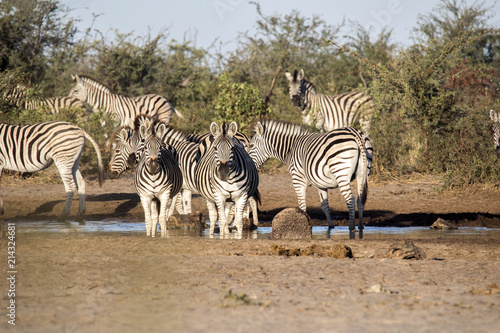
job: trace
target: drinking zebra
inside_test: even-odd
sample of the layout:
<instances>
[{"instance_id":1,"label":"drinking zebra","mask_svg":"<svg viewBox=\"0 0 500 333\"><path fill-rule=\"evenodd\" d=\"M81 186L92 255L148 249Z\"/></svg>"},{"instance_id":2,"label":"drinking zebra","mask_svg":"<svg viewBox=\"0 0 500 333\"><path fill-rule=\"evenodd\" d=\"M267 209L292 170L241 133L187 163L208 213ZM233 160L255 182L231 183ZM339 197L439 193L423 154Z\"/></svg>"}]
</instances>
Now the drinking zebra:
<instances>
[{"instance_id":1,"label":"drinking zebra","mask_svg":"<svg viewBox=\"0 0 500 333\"><path fill-rule=\"evenodd\" d=\"M258 173L255 165L248 154L234 138L237 131L237 124L233 121L228 127L224 122L220 128L216 123L212 123L210 129L214 140L200 160L195 171L195 180L197 189L204 198L209 211L210 225L210 235L214 234L215 223L218 216L220 231L220 238L229 238L229 227L226 212L226 202L235 203L235 225L237 229L237 238L241 237L243 226L243 211L247 203L248 198L256 193L259 181Z\"/></svg>"},{"instance_id":2,"label":"drinking zebra","mask_svg":"<svg viewBox=\"0 0 500 333\"><path fill-rule=\"evenodd\" d=\"M141 136L145 138L138 150L138 154L140 159L134 174L134 184L138 194L145 213L145 223L147 236L155 237L156 233L157 223L159 222L161 230L161 238L166 237L166 223L172 212L171 209L172 199L178 194L182 187L183 179L178 163L175 150L161 141L157 136L161 136L163 133L155 133L154 125L149 128L145 125L141 125L139 129Z\"/></svg>"},{"instance_id":3,"label":"drinking zebra","mask_svg":"<svg viewBox=\"0 0 500 333\"><path fill-rule=\"evenodd\" d=\"M359 119L359 123L363 132L367 135L369 134L370 121L374 111L374 105L371 97L361 92L350 92L331 96L317 93L315 86L304 78L304 72L301 68L300 72L294 71L293 75L287 72L286 76L289 82L289 94L293 104L301 110L302 119L303 123L312 126L315 124L316 128L322 131L329 131L343 127L353 126L355 121Z\"/></svg>"},{"instance_id":4,"label":"drinking zebra","mask_svg":"<svg viewBox=\"0 0 500 333\"><path fill-rule=\"evenodd\" d=\"M89 104L96 110L104 107L106 112L110 113L122 126L130 121L134 121L137 115L142 114L146 114L168 123L170 120L173 112L183 120L184 116L170 104L167 99L159 95L151 94L138 97L127 97L112 93L110 89L101 83L89 77L76 75L71 77L75 81L75 85L71 90L69 95Z\"/></svg>"},{"instance_id":5,"label":"drinking zebra","mask_svg":"<svg viewBox=\"0 0 500 333\"><path fill-rule=\"evenodd\" d=\"M330 213L328 201L328 189L339 187L341 193L345 198L349 211L349 222L350 238L354 238L355 226L355 203L354 196L351 190L350 182L356 178L358 186L359 237L362 238L363 225L362 221L364 205L367 199L368 187L368 178L373 156L373 148L369 139L360 131L350 127L338 129L325 133L310 133L304 126L271 120L265 120L261 122L256 122L253 129L255 133L250 142L250 155L258 168L271 156L287 164L292 178L292 182L298 198L299 208L306 211L306 190L308 185L312 185L318 189L321 201L321 207L326 216L330 228L334 227Z\"/></svg>"},{"instance_id":6,"label":"drinking zebra","mask_svg":"<svg viewBox=\"0 0 500 333\"><path fill-rule=\"evenodd\" d=\"M493 111L495 110L490 110L490 117L493 122L493 127L492 125L494 139L494 143L496 148L495 152L498 159L499 158L500 160L500 113Z\"/></svg>"},{"instance_id":7,"label":"drinking zebra","mask_svg":"<svg viewBox=\"0 0 500 333\"><path fill-rule=\"evenodd\" d=\"M28 88L24 85L18 84L17 86L4 93L4 98L21 108L29 110L34 110L43 108L47 108L52 114L57 114L63 109L68 109L76 107L85 108L84 103L75 97L67 96L61 96L42 99L30 98L27 92Z\"/></svg>"},{"instance_id":8,"label":"drinking zebra","mask_svg":"<svg viewBox=\"0 0 500 333\"><path fill-rule=\"evenodd\" d=\"M90 141L96 152L98 160L99 184L102 185L104 178L104 174L99 147L95 141L82 129L70 123L58 121L44 123L19 126L4 124L0 124L0 179L3 168L20 172L33 172L40 171L48 167L54 162L61 176L66 192L66 200L60 220L64 221L70 213L73 195L76 190L79 195L79 211L76 219L81 220L86 209L85 202L85 182L79 170L79 163L85 144L86 139ZM3 201L0 201L1 210L3 214Z\"/></svg>"}]
</instances>

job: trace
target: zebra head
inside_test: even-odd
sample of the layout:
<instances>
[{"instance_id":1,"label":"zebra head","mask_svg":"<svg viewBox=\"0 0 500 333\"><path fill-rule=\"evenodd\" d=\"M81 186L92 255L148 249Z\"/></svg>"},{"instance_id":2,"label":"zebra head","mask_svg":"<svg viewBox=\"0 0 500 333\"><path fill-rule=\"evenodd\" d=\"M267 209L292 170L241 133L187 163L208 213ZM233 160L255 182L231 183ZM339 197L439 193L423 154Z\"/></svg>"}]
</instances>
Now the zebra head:
<instances>
[{"instance_id":1,"label":"zebra head","mask_svg":"<svg viewBox=\"0 0 500 333\"><path fill-rule=\"evenodd\" d=\"M84 81L77 75L71 75L72 79L75 83L74 87L70 90L70 92L68 96L76 98L83 102L87 102L87 98L88 96Z\"/></svg>"},{"instance_id":2,"label":"zebra head","mask_svg":"<svg viewBox=\"0 0 500 333\"><path fill-rule=\"evenodd\" d=\"M254 134L250 140L249 147L249 154L251 158L255 163L256 167L260 167L268 160L271 155L266 153L267 149L266 141L264 137L264 133L265 131L264 127L260 121L257 121L253 126L253 130Z\"/></svg>"},{"instance_id":3,"label":"zebra head","mask_svg":"<svg viewBox=\"0 0 500 333\"><path fill-rule=\"evenodd\" d=\"M289 82L289 94L293 105L300 108L303 111L307 106L306 96L305 92L306 88L306 82L304 79L304 72L302 68L299 73L296 69L292 75L288 72L285 74Z\"/></svg>"},{"instance_id":4,"label":"zebra head","mask_svg":"<svg viewBox=\"0 0 500 333\"><path fill-rule=\"evenodd\" d=\"M233 121L228 128L225 122L223 122L220 128L214 121L210 128L212 134L214 138L212 145L215 153L216 167L216 173L219 178L224 181L228 179L231 169L233 157L233 152L235 144L233 138L237 131L237 124Z\"/></svg>"},{"instance_id":5,"label":"zebra head","mask_svg":"<svg viewBox=\"0 0 500 333\"><path fill-rule=\"evenodd\" d=\"M117 179L128 167L134 167L137 163L137 159L136 152L141 143L137 131L134 131L132 127L125 125L119 128L112 137L111 152L112 155L109 166L109 179Z\"/></svg>"},{"instance_id":6,"label":"zebra head","mask_svg":"<svg viewBox=\"0 0 500 333\"><path fill-rule=\"evenodd\" d=\"M137 151L140 158L140 163L146 163L146 168L149 174L158 174L161 170L162 154L171 154L176 161L178 157L176 150L171 146L166 144L160 139L164 134L165 127L161 126L156 129L155 124L153 122L146 124L142 124L139 129L139 133L141 137L145 137L144 139L140 140L141 144Z\"/></svg>"},{"instance_id":7,"label":"zebra head","mask_svg":"<svg viewBox=\"0 0 500 333\"><path fill-rule=\"evenodd\" d=\"M496 155L500 160L500 113L493 111L495 110L490 110L490 117L493 122L493 126L492 127L494 134L494 143L496 147Z\"/></svg>"}]
</instances>

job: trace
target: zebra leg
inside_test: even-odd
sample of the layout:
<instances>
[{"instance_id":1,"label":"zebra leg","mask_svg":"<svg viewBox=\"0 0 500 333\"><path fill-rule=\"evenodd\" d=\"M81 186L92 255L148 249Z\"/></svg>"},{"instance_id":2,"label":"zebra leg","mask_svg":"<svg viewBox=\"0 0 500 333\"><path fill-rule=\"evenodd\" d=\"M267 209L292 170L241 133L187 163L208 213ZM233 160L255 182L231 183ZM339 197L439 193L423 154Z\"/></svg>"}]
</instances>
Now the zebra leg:
<instances>
[{"instance_id":1,"label":"zebra leg","mask_svg":"<svg viewBox=\"0 0 500 333\"><path fill-rule=\"evenodd\" d=\"M364 206L362 202L361 196L358 196L357 202L358 212L358 216L359 220L358 224L359 238L362 239L363 237L363 233L364 225L362 221L363 219Z\"/></svg>"},{"instance_id":2,"label":"zebra leg","mask_svg":"<svg viewBox=\"0 0 500 333\"><path fill-rule=\"evenodd\" d=\"M170 205L171 207L172 200L170 197L170 190L167 190L161 195L160 200L159 225L160 223L161 232L161 236L162 238L166 238L167 232L167 221L168 217L167 215L170 210Z\"/></svg>"},{"instance_id":3,"label":"zebra leg","mask_svg":"<svg viewBox=\"0 0 500 333\"><path fill-rule=\"evenodd\" d=\"M355 201L348 178L345 176L341 177L337 177L337 182L341 193L344 197L349 211L349 235L350 239L355 239Z\"/></svg>"},{"instance_id":4,"label":"zebra leg","mask_svg":"<svg viewBox=\"0 0 500 333\"><path fill-rule=\"evenodd\" d=\"M169 218L173 215L176 208L176 206L179 200L178 201L179 197L180 196L176 196L172 199L173 198L169 198L167 209L167 220L168 222Z\"/></svg>"},{"instance_id":5,"label":"zebra leg","mask_svg":"<svg viewBox=\"0 0 500 333\"><path fill-rule=\"evenodd\" d=\"M320 197L321 203L321 207L327 219L328 223L328 227L331 229L335 227L332 220L331 215L331 213L328 200L328 191L326 190L318 189L318 192Z\"/></svg>"},{"instance_id":6,"label":"zebra leg","mask_svg":"<svg viewBox=\"0 0 500 333\"><path fill-rule=\"evenodd\" d=\"M210 237L212 238L214 234L216 221L217 221L217 209L215 203L205 200L209 212L210 226Z\"/></svg>"},{"instance_id":7,"label":"zebra leg","mask_svg":"<svg viewBox=\"0 0 500 333\"><path fill-rule=\"evenodd\" d=\"M64 222L69 215L71 208L74 193L76 190L76 185L73 176L73 171L66 166L56 162L56 166L58 169L62 179L65 188L66 194L66 199L63 211L60 216L58 220Z\"/></svg>"},{"instance_id":8,"label":"zebra leg","mask_svg":"<svg viewBox=\"0 0 500 333\"><path fill-rule=\"evenodd\" d=\"M152 202L152 197L148 196L147 197L143 197L141 196L140 200L144 210L145 218L146 235L149 236L151 235L151 216L152 204L156 205L157 204Z\"/></svg>"},{"instance_id":9,"label":"zebra leg","mask_svg":"<svg viewBox=\"0 0 500 333\"><path fill-rule=\"evenodd\" d=\"M175 204L173 205L177 210L177 211L179 214L184 215L185 213L185 211L183 205L182 195L182 191L178 193L175 198Z\"/></svg>"},{"instance_id":10,"label":"zebra leg","mask_svg":"<svg viewBox=\"0 0 500 333\"><path fill-rule=\"evenodd\" d=\"M161 201L160 203L159 199L155 199L153 198L151 202L151 235L152 237L156 237L156 233L157 227L159 220L159 216Z\"/></svg>"},{"instance_id":11,"label":"zebra leg","mask_svg":"<svg viewBox=\"0 0 500 333\"><path fill-rule=\"evenodd\" d=\"M299 208L305 212L306 212L306 194L307 186L306 182L301 179L297 177L292 177L292 183L296 193L298 200Z\"/></svg>"},{"instance_id":12,"label":"zebra leg","mask_svg":"<svg viewBox=\"0 0 500 333\"><path fill-rule=\"evenodd\" d=\"M241 240L243 228L243 214L246 207L247 206L248 194L244 193L235 203L236 209L235 221L234 223L237 229L237 238Z\"/></svg>"},{"instance_id":13,"label":"zebra leg","mask_svg":"<svg viewBox=\"0 0 500 333\"><path fill-rule=\"evenodd\" d=\"M224 198L217 198L216 201L217 210L219 223L220 233L220 238L229 238L229 227L225 209L225 202Z\"/></svg>"},{"instance_id":14,"label":"zebra leg","mask_svg":"<svg viewBox=\"0 0 500 333\"><path fill-rule=\"evenodd\" d=\"M86 210L85 193L86 189L86 185L82 175L78 168L74 174L76 182L76 186L78 191L79 199L79 211L76 217L77 222L78 221L83 221L83 216Z\"/></svg>"},{"instance_id":15,"label":"zebra leg","mask_svg":"<svg viewBox=\"0 0 500 333\"><path fill-rule=\"evenodd\" d=\"M252 210L252 214L253 220L254 225L257 226L259 225L258 214L258 209L256 199L255 201L254 197L249 197L247 203L248 204L249 204Z\"/></svg>"},{"instance_id":16,"label":"zebra leg","mask_svg":"<svg viewBox=\"0 0 500 333\"><path fill-rule=\"evenodd\" d=\"M192 194L191 190L187 189L184 189L182 192L182 202L184 213L185 214L191 214L192 212L192 203L191 205Z\"/></svg>"}]
</instances>

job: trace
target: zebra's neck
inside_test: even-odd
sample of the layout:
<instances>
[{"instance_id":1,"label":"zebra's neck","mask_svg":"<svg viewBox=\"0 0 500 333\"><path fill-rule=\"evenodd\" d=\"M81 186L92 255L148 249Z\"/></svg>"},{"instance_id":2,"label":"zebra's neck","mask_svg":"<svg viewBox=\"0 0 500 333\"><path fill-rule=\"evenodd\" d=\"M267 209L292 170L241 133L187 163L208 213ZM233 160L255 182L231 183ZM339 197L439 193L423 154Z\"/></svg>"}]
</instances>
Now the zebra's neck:
<instances>
[{"instance_id":1,"label":"zebra's neck","mask_svg":"<svg viewBox=\"0 0 500 333\"><path fill-rule=\"evenodd\" d=\"M273 122L264 123L267 128L264 134L264 138L267 145L268 151L271 156L267 157L273 157L286 164L290 158L290 153L293 147L298 144L301 136L309 132L301 126L282 122Z\"/></svg>"}]
</instances>

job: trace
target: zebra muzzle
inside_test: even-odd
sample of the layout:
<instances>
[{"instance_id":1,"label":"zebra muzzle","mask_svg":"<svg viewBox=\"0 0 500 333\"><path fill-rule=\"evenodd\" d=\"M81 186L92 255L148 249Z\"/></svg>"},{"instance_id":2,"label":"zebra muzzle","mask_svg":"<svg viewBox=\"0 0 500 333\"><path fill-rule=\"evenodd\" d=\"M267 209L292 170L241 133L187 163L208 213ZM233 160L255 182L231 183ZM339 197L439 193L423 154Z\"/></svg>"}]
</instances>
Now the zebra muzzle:
<instances>
[{"instance_id":1,"label":"zebra muzzle","mask_svg":"<svg viewBox=\"0 0 500 333\"><path fill-rule=\"evenodd\" d=\"M221 162L217 170L217 176L222 180L227 180L229 177L230 170L229 165L230 164L226 162L226 163Z\"/></svg>"}]
</instances>

